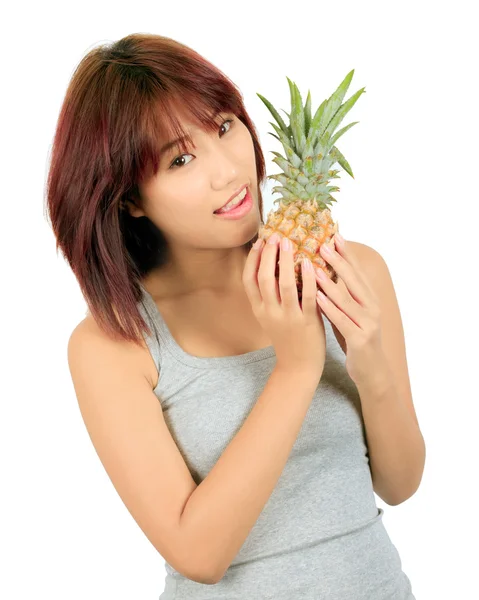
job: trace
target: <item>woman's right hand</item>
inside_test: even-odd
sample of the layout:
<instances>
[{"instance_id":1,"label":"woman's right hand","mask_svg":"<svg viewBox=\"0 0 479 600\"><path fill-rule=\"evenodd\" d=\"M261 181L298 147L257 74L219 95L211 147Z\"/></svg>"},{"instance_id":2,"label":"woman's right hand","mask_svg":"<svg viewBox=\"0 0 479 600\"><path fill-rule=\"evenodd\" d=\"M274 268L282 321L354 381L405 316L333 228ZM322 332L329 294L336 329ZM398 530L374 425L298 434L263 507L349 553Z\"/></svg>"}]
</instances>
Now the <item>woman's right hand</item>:
<instances>
[{"instance_id":1,"label":"woman's right hand","mask_svg":"<svg viewBox=\"0 0 479 600\"><path fill-rule=\"evenodd\" d=\"M294 272L293 251L290 244L289 250L280 249L279 272L279 286L275 275L279 238L271 244L272 236L257 250L251 249L246 261L242 279L245 290L257 320L270 337L276 353L278 367L285 370L311 373L320 377L324 368L326 349L325 331L321 311L316 298L317 285L314 270L307 271L302 262L302 306L300 306Z\"/></svg>"}]
</instances>

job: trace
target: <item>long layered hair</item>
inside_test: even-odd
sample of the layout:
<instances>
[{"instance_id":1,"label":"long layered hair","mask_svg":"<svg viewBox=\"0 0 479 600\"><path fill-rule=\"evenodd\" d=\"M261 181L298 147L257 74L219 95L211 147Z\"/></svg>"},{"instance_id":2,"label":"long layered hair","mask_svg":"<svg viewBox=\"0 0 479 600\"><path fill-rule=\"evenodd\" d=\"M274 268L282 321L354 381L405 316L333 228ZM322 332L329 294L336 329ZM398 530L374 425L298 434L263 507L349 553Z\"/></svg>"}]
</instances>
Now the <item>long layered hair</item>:
<instances>
[{"instance_id":1,"label":"long layered hair","mask_svg":"<svg viewBox=\"0 0 479 600\"><path fill-rule=\"evenodd\" d=\"M265 178L265 161L254 125L247 113L239 89L216 67L190 48L170 38L149 34L131 34L113 43L97 47L84 56L71 78L59 116L52 146L46 193L48 215L56 240L56 251L60 249L72 269L93 318L109 336L141 344L143 331L150 335L151 331L138 310L137 304L141 297L140 278L166 261L167 246L161 231L146 217L132 217L126 209L126 202L142 203L138 185L159 170L161 144L167 139L184 136L185 141L179 145L183 153L192 142L175 115L175 107L180 106L203 131L214 132L218 126L212 116L221 111L234 113L250 131L255 151L260 216L262 221L263 205L260 186ZM257 238L257 234L244 246L248 251Z\"/></svg>"}]
</instances>

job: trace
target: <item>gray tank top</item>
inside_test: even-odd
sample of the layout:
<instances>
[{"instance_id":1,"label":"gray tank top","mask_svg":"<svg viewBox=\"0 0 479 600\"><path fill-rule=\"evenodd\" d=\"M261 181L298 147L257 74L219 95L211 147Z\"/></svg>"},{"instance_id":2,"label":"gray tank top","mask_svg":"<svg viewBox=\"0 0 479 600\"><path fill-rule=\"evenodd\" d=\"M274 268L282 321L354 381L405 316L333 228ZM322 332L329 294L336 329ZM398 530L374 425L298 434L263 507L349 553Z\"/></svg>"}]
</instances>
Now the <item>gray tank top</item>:
<instances>
[{"instance_id":1,"label":"gray tank top","mask_svg":"<svg viewBox=\"0 0 479 600\"><path fill-rule=\"evenodd\" d=\"M400 557L383 524L383 509L377 507L373 490L359 394L345 367L346 358L335 337L331 324L324 318L327 351L323 374L280 478L243 545L221 580L214 585L202 584L186 578L165 561L166 578L161 600L300 600L415 600L409 578L403 571ZM188 354L176 343L150 294L141 286L143 297L138 304L141 314L153 329L153 335L143 337L161 374L154 392L161 404L166 423L196 483L201 484L245 421L262 392L275 365L276 358L273 346L234 356L204 358Z\"/></svg>"}]
</instances>

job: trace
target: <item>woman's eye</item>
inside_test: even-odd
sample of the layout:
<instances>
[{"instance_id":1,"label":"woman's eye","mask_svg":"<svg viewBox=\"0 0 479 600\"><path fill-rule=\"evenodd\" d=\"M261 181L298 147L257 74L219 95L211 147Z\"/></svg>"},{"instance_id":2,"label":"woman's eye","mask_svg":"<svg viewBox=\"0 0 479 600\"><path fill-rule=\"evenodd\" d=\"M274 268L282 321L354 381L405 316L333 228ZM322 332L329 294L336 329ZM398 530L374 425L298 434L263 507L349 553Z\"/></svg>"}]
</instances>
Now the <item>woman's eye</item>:
<instances>
[{"instance_id":1,"label":"woman's eye","mask_svg":"<svg viewBox=\"0 0 479 600\"><path fill-rule=\"evenodd\" d=\"M220 128L226 123L233 123L233 119L229 119L225 120L221 125ZM230 127L231 128L226 131L228 131L232 128Z\"/></svg>"},{"instance_id":2,"label":"woman's eye","mask_svg":"<svg viewBox=\"0 0 479 600\"><path fill-rule=\"evenodd\" d=\"M183 154L176 158L175 158L170 167L170 168L174 167L178 167L183 166L182 164L178 164L177 161L178 161L184 157L187 156L191 156L191 154ZM187 164L189 163L185 163L183 164Z\"/></svg>"},{"instance_id":3,"label":"woman's eye","mask_svg":"<svg viewBox=\"0 0 479 600\"><path fill-rule=\"evenodd\" d=\"M170 169L174 167L180 167L185 165L183 164L189 164L187 163L179 164L176 162L186 156L192 156L191 154L187 153L188 154L183 154L179 156L174 159L170 166ZM227 123L233 123L233 119L227 119L221 124L220 129ZM230 128L226 132L230 131L231 127L230 125Z\"/></svg>"}]
</instances>

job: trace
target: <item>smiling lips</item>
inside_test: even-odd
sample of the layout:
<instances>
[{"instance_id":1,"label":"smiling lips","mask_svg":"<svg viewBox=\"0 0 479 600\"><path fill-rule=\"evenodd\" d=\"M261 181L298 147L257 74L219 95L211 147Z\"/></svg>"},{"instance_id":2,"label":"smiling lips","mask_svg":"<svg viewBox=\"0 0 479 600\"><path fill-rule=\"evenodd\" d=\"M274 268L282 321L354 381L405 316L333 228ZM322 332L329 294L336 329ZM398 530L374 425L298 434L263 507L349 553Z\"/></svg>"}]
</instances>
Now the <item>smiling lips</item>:
<instances>
[{"instance_id":1,"label":"smiling lips","mask_svg":"<svg viewBox=\"0 0 479 600\"><path fill-rule=\"evenodd\" d=\"M238 205L243 201L246 196L247 192L247 187L245 187L241 192L221 208L213 212L217 213L221 213L226 212L231 209Z\"/></svg>"}]
</instances>

